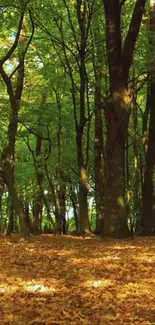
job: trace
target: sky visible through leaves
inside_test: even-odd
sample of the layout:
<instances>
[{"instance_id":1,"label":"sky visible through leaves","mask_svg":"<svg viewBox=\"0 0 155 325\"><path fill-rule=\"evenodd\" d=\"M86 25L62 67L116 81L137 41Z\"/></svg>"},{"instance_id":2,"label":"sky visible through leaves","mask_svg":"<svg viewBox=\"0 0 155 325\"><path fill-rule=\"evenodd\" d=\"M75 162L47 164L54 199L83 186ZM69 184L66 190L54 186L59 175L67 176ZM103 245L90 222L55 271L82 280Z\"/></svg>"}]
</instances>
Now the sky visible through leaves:
<instances>
[{"instance_id":1,"label":"sky visible through leaves","mask_svg":"<svg viewBox=\"0 0 155 325\"><path fill-rule=\"evenodd\" d=\"M125 325L129 324L140 325L155 325L155 238L140 238L132 240L104 240L96 238L67 236L47 235L43 235L30 238L29 242L21 242L17 236L13 236L9 238L1 237L0 242L0 325L48 325L52 324L69 325L111 325L116 324Z\"/></svg>"}]
</instances>

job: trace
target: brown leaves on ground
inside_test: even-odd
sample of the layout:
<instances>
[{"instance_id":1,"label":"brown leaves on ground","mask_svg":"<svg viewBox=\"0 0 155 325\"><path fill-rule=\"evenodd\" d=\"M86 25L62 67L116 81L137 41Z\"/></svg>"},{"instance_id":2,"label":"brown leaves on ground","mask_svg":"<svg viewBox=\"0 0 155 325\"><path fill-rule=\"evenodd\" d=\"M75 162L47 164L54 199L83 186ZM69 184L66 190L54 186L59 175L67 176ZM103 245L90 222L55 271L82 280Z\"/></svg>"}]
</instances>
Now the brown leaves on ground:
<instances>
[{"instance_id":1,"label":"brown leaves on ground","mask_svg":"<svg viewBox=\"0 0 155 325\"><path fill-rule=\"evenodd\" d=\"M0 325L69 325L126 325L130 324L139 325L146 325L155 324L155 238L142 238L131 240L107 240L107 241L96 238L87 238L66 236L42 235L43 236L32 237L29 243L22 242L16 237L7 238L1 237L0 242Z\"/></svg>"}]
</instances>

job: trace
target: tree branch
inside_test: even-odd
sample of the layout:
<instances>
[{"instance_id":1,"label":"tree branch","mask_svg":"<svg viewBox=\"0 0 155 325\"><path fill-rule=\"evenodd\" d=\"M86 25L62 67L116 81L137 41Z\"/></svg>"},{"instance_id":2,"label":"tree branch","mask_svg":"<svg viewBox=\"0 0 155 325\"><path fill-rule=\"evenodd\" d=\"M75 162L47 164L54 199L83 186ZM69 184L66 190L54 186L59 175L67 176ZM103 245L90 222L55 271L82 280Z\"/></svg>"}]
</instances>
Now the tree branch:
<instances>
[{"instance_id":1,"label":"tree branch","mask_svg":"<svg viewBox=\"0 0 155 325\"><path fill-rule=\"evenodd\" d=\"M0 61L0 66L2 66L11 56L15 50L17 48L20 35L22 28L23 22L25 11L26 10L22 10L18 26L18 28L15 40L12 46L6 54Z\"/></svg>"},{"instance_id":2,"label":"tree branch","mask_svg":"<svg viewBox=\"0 0 155 325\"><path fill-rule=\"evenodd\" d=\"M134 49L137 38L141 24L142 17L143 15L146 2L146 0L137 0L135 6L132 17L128 33L125 40L124 45L122 56L122 63L121 67L120 72L123 76L125 82L127 82L129 71L132 62L134 51Z\"/></svg>"}]
</instances>

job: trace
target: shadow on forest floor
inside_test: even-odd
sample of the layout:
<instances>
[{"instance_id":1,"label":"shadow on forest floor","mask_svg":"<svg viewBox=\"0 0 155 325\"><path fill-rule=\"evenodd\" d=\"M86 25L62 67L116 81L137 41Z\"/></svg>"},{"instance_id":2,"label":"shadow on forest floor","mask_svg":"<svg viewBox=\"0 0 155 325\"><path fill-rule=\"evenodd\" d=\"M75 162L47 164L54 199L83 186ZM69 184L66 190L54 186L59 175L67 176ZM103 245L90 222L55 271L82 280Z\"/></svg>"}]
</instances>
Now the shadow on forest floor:
<instances>
[{"instance_id":1,"label":"shadow on forest floor","mask_svg":"<svg viewBox=\"0 0 155 325\"><path fill-rule=\"evenodd\" d=\"M19 242L19 237L13 236L9 238L3 237L0 238L0 325L58 325L108 325L119 324L125 325L129 324L140 325L144 325L155 324L155 277L154 273L155 265L155 238L139 238L132 240L103 240L96 238L87 238L67 236L47 235L32 237L28 243L23 242Z\"/></svg>"}]
</instances>

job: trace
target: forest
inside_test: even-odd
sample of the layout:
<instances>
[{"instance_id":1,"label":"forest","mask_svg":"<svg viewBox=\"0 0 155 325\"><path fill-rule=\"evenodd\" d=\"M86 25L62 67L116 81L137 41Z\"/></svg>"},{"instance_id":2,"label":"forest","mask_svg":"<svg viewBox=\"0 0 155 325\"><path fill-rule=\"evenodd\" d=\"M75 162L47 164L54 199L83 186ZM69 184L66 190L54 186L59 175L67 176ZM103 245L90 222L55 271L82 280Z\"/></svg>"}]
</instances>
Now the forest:
<instances>
[{"instance_id":1,"label":"forest","mask_svg":"<svg viewBox=\"0 0 155 325\"><path fill-rule=\"evenodd\" d=\"M0 250L0 325L7 325L140 325L155 325L154 296L152 288L154 284L155 212L155 42L155 0L0 0Z\"/></svg>"},{"instance_id":2,"label":"forest","mask_svg":"<svg viewBox=\"0 0 155 325\"><path fill-rule=\"evenodd\" d=\"M143 235L153 235L155 231L155 209L154 180L155 148L155 118L154 114L155 94L154 72L155 54L155 8L154 1L111 1L92 0L88 1L23 1L0 1L1 28L0 33L0 72L1 80L0 109L1 113L0 128L0 227L1 233L21 232L25 238L31 233L36 234L43 232L87 234L91 232L98 235L119 238L125 238L136 234Z\"/></svg>"}]
</instances>

